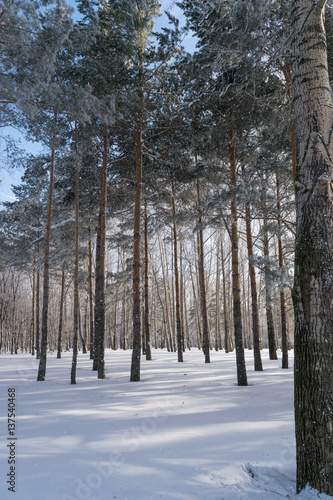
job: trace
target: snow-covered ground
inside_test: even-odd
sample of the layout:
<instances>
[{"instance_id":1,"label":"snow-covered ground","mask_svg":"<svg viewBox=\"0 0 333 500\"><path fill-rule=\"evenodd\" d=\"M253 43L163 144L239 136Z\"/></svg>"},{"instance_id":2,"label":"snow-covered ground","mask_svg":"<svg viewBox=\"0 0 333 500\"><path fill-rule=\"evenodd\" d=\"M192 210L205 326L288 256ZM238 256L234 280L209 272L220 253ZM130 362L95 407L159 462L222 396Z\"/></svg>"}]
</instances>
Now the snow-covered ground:
<instances>
[{"instance_id":1,"label":"snow-covered ground","mask_svg":"<svg viewBox=\"0 0 333 500\"><path fill-rule=\"evenodd\" d=\"M267 351L263 351L264 373L253 372L252 352L246 352L249 387L236 386L235 353L211 352L211 364L205 364L203 354L196 349L184 354L184 363L177 363L177 354L153 350L153 361L142 360L141 382L129 382L131 351L106 351L106 380L97 380L88 355L78 355L77 385L70 385L71 353L64 353L61 360L56 359L56 354L49 354L45 382L36 382L38 362L28 354L0 355L0 440L0 499L37 500L267 500L286 498L303 500L331 498L309 490L295 496L295 451L293 409L293 373L291 352L289 370L281 370L281 361L269 361ZM7 476L9 469L8 458L10 451L7 416L8 388L16 388L15 472L16 492L8 491Z\"/></svg>"}]
</instances>

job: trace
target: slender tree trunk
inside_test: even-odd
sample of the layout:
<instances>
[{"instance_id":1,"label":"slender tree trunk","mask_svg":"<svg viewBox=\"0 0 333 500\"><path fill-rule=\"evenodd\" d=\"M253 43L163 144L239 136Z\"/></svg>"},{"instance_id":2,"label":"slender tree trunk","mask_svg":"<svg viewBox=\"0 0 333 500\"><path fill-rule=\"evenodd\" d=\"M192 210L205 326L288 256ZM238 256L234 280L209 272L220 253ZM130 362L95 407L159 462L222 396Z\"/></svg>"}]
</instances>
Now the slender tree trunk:
<instances>
[{"instance_id":1,"label":"slender tree trunk","mask_svg":"<svg viewBox=\"0 0 333 500\"><path fill-rule=\"evenodd\" d=\"M224 327L224 345L225 351L227 354L230 350L230 343L229 324L227 306L227 294L226 279L225 264L224 249L222 241L221 243L221 262L222 266L223 288L223 305Z\"/></svg>"},{"instance_id":2,"label":"slender tree trunk","mask_svg":"<svg viewBox=\"0 0 333 500\"><path fill-rule=\"evenodd\" d=\"M55 136L53 136L50 163L50 171L47 213L47 218L45 239L44 256L43 287L42 325L41 338L41 344L39 368L38 370L37 381L44 381L46 373L47 354L48 334L48 321L49 299L49 293L50 289L49 282L50 252L51 236L52 214L52 209L54 182L55 146L54 148ZM56 123L57 119L56 112L54 122Z\"/></svg>"},{"instance_id":3,"label":"slender tree trunk","mask_svg":"<svg viewBox=\"0 0 333 500\"><path fill-rule=\"evenodd\" d=\"M151 349L150 331L149 318L149 263L148 240L148 221L147 204L147 200L145 200L145 297L144 318L145 330L146 352L146 360L152 360Z\"/></svg>"},{"instance_id":4,"label":"slender tree trunk","mask_svg":"<svg viewBox=\"0 0 333 500\"><path fill-rule=\"evenodd\" d=\"M183 352L185 352L185 319L186 321L185 314L185 288L184 284L183 267L183 252L182 243L180 240L180 256L179 260L180 268L180 310L181 324L182 338L183 348Z\"/></svg>"},{"instance_id":5,"label":"slender tree trunk","mask_svg":"<svg viewBox=\"0 0 333 500\"><path fill-rule=\"evenodd\" d=\"M282 356L282 369L288 369L288 336L286 318L285 293L282 289L280 292L280 301L281 323L281 334ZM278 237L278 246L279 266L281 270L283 267L283 251L281 233L281 225L280 216L281 212L280 199L280 184L278 175L276 175L277 199L277 209L279 218L278 221L279 230Z\"/></svg>"},{"instance_id":6,"label":"slender tree trunk","mask_svg":"<svg viewBox=\"0 0 333 500\"><path fill-rule=\"evenodd\" d=\"M60 304L59 316L58 337L57 355L57 359L61 359L62 345L62 340L63 318L64 299L65 295L65 280L66 266L63 262L62 271L61 291Z\"/></svg>"},{"instance_id":7,"label":"slender tree trunk","mask_svg":"<svg viewBox=\"0 0 333 500\"><path fill-rule=\"evenodd\" d=\"M238 385L241 386L247 386L247 379L245 359L243 344L242 331L241 302L240 286L239 263L238 231L237 224L237 208L234 198L231 202L231 213L232 219L231 228L232 250L232 271L233 293L234 328L234 334L236 350L237 377ZM237 187L236 154L236 150L234 142L234 130L232 125L229 130L230 150L230 160L231 182L232 186Z\"/></svg>"},{"instance_id":8,"label":"slender tree trunk","mask_svg":"<svg viewBox=\"0 0 333 500\"><path fill-rule=\"evenodd\" d=\"M252 228L251 230L251 213L249 204L247 202L246 207L246 226L247 242L249 265L249 271L251 288L252 310L252 324L253 338L254 360L254 367L255 371L263 371L260 349L259 317L258 305L257 290L255 269L251 262L253 255Z\"/></svg>"},{"instance_id":9,"label":"slender tree trunk","mask_svg":"<svg viewBox=\"0 0 333 500\"><path fill-rule=\"evenodd\" d=\"M201 329L198 310L199 309L198 302L196 294L196 288L194 279L193 275L192 266L190 262L189 264L190 274L192 286L193 294L193 303L195 318L196 329L197 335L197 344L199 351L201 348Z\"/></svg>"},{"instance_id":10,"label":"slender tree trunk","mask_svg":"<svg viewBox=\"0 0 333 500\"><path fill-rule=\"evenodd\" d=\"M94 319L95 347L94 358L95 364L94 368L97 368L99 379L105 379L105 364L104 360L105 340L105 269L106 247L106 215L107 193L107 172L108 150L108 128L106 124L104 126L103 149L103 156L101 182L101 194L99 218L97 239L96 246L96 261L95 284L95 310Z\"/></svg>"},{"instance_id":11,"label":"slender tree trunk","mask_svg":"<svg viewBox=\"0 0 333 500\"><path fill-rule=\"evenodd\" d=\"M215 298L216 307L215 330L215 350L217 351L222 349L221 326L220 290L220 262L219 253L220 241L217 242L216 261L216 274L215 293L216 297Z\"/></svg>"},{"instance_id":12,"label":"slender tree trunk","mask_svg":"<svg viewBox=\"0 0 333 500\"><path fill-rule=\"evenodd\" d=\"M86 339L84 333L83 335L82 326L82 313L80 305L80 297L78 297L78 320L79 318L78 325L78 338L80 339L82 346L82 352L83 354L87 354Z\"/></svg>"},{"instance_id":13,"label":"slender tree trunk","mask_svg":"<svg viewBox=\"0 0 333 500\"><path fill-rule=\"evenodd\" d=\"M207 308L206 289L205 279L204 262L204 250L203 235L202 222L200 191L199 181L197 178L197 193L199 216L198 221L199 225L199 229L198 233L199 237L199 263L200 281L201 311L202 323L203 341L202 345L205 358L205 363L210 363L210 338L208 324Z\"/></svg>"},{"instance_id":14,"label":"slender tree trunk","mask_svg":"<svg viewBox=\"0 0 333 500\"><path fill-rule=\"evenodd\" d=\"M142 149L143 145L142 128L143 115L142 110L140 110L136 128L136 180L135 197L134 220L134 238L133 261L133 345L131 369L130 381L140 381L140 367L141 345L141 320L140 316L141 312L141 289L140 280L141 258L140 251L141 239L140 235L141 227L141 209L142 163ZM143 102L143 96L141 96L141 102Z\"/></svg>"},{"instance_id":15,"label":"slender tree trunk","mask_svg":"<svg viewBox=\"0 0 333 500\"><path fill-rule=\"evenodd\" d=\"M98 336L96 332L96 317L97 311L96 313L97 300L99 301L100 291L99 292L100 282L100 272L98 268L100 264L101 244L101 232L100 211L98 217L98 222L96 236L95 262L95 299L93 308L94 312L94 347L93 351L94 353L93 362L93 366L92 370L97 372L98 368L98 358L99 340ZM98 276L98 281L96 280ZM97 298L96 297L97 292Z\"/></svg>"},{"instance_id":16,"label":"slender tree trunk","mask_svg":"<svg viewBox=\"0 0 333 500\"><path fill-rule=\"evenodd\" d=\"M36 271L34 267L33 269L33 273L32 294L32 308L31 329L31 339L30 343L31 349L31 355L35 356L35 312L36 292ZM0 353L1 351L1 344L0 346Z\"/></svg>"},{"instance_id":17,"label":"slender tree trunk","mask_svg":"<svg viewBox=\"0 0 333 500\"><path fill-rule=\"evenodd\" d=\"M77 127L76 123L75 132L75 147L76 151L75 164L75 253L74 276L74 301L73 346L73 352L71 374L71 384L76 384L76 369L77 365L78 343L79 317L79 167L78 148Z\"/></svg>"},{"instance_id":18,"label":"slender tree trunk","mask_svg":"<svg viewBox=\"0 0 333 500\"><path fill-rule=\"evenodd\" d=\"M94 320L93 297L93 271L92 252L91 229L90 225L88 230L89 234L88 251L88 255L89 265L88 263L89 271L89 310L90 342L90 359L94 359Z\"/></svg>"},{"instance_id":19,"label":"slender tree trunk","mask_svg":"<svg viewBox=\"0 0 333 500\"><path fill-rule=\"evenodd\" d=\"M162 245L159 236L159 247L161 259L162 272L163 276L164 287L165 305L166 330L166 337L169 344L168 350L172 352L174 352L172 337L172 333L170 317L169 303L167 291L167 279L165 267L165 263L163 257L162 249ZM157 279L156 281L157 285L158 285Z\"/></svg>"},{"instance_id":20,"label":"slender tree trunk","mask_svg":"<svg viewBox=\"0 0 333 500\"><path fill-rule=\"evenodd\" d=\"M278 360L277 352L276 337L275 333L273 313L272 300L271 286L269 276L269 266L267 261L269 256L269 245L268 230L267 226L266 221L264 221L263 230L263 250L266 261L264 269L265 289L266 316L267 326L267 330L269 353L269 360ZM266 205L266 196L264 191L263 196L262 203L265 211Z\"/></svg>"},{"instance_id":21,"label":"slender tree trunk","mask_svg":"<svg viewBox=\"0 0 333 500\"><path fill-rule=\"evenodd\" d=\"M295 276L293 294L295 317L295 413L297 476L297 491L303 490L308 485L322 493L333 496L333 430L332 419L333 397L333 358L332 354L333 338L333 316L332 297L333 275L333 200L332 181L333 177L332 110L333 106L328 71L326 38L324 20L326 0L294 0L292 10L293 60L293 83L295 118L297 137L297 171L296 180L297 208L295 254Z\"/></svg>"},{"instance_id":22,"label":"slender tree trunk","mask_svg":"<svg viewBox=\"0 0 333 500\"><path fill-rule=\"evenodd\" d=\"M175 194L174 181L172 181L172 199L173 221L173 226L174 248L174 274L175 282L176 304L176 318L177 338L177 342L178 362L183 362L183 338L181 326L180 307L180 293L179 282L178 259L178 243L177 228L176 215Z\"/></svg>"},{"instance_id":23,"label":"slender tree trunk","mask_svg":"<svg viewBox=\"0 0 333 500\"><path fill-rule=\"evenodd\" d=\"M41 271L37 270L36 275L36 359L40 359L40 272Z\"/></svg>"}]
</instances>

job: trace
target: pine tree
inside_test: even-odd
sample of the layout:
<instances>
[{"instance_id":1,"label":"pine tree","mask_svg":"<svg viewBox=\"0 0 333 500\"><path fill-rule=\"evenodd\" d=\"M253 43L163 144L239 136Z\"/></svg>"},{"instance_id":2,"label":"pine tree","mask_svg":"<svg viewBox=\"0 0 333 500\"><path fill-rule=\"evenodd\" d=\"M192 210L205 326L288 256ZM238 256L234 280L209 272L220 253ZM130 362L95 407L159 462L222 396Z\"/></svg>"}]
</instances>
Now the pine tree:
<instances>
[{"instance_id":1,"label":"pine tree","mask_svg":"<svg viewBox=\"0 0 333 500\"><path fill-rule=\"evenodd\" d=\"M332 460L333 432L332 422L333 390L331 348L333 344L332 326L333 322L331 301L333 268L332 241L333 228L332 181L333 177L332 115L332 102L327 61L327 49L324 22L326 0L295 0L292 11L293 53L293 85L295 116L297 136L297 171L296 180L297 214L295 257L295 279L293 293L295 316L295 417L297 472L297 490L302 490L308 485L323 493L333 496L333 464Z\"/></svg>"}]
</instances>

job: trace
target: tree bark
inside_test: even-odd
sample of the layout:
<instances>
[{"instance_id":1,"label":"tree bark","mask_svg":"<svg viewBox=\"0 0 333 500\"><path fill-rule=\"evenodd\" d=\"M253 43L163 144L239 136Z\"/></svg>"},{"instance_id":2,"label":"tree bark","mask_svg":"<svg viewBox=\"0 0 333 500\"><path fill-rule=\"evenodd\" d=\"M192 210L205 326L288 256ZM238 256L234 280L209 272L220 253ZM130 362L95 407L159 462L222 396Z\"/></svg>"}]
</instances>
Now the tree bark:
<instances>
[{"instance_id":1,"label":"tree bark","mask_svg":"<svg viewBox=\"0 0 333 500\"><path fill-rule=\"evenodd\" d=\"M237 209L234 197L231 202L231 214L232 218L231 229L232 251L232 272L233 294L234 328L234 333L236 352L237 377L238 385L241 386L247 386L247 378L242 333L241 300L240 288L238 236L237 219ZM236 150L234 142L234 130L232 125L229 129L230 151L230 161L231 183L235 189L237 186L236 155Z\"/></svg>"},{"instance_id":2,"label":"tree bark","mask_svg":"<svg viewBox=\"0 0 333 500\"><path fill-rule=\"evenodd\" d=\"M74 276L74 306L73 329L73 352L71 374L71 385L76 384L76 369L77 365L78 343L79 317L79 167L78 148L77 127L76 123L75 132L75 202L75 253Z\"/></svg>"},{"instance_id":3,"label":"tree bark","mask_svg":"<svg viewBox=\"0 0 333 500\"><path fill-rule=\"evenodd\" d=\"M40 359L40 273L39 269L37 269L36 276L36 327L36 331L35 335L36 339L36 359Z\"/></svg>"},{"instance_id":4,"label":"tree bark","mask_svg":"<svg viewBox=\"0 0 333 500\"><path fill-rule=\"evenodd\" d=\"M62 340L63 318L64 299L65 295L65 277L66 267L65 263L63 263L62 270L61 292L60 302L59 313L59 317L58 336L57 355L57 359L61 359L62 345Z\"/></svg>"},{"instance_id":5,"label":"tree bark","mask_svg":"<svg viewBox=\"0 0 333 500\"><path fill-rule=\"evenodd\" d=\"M254 353L254 367L255 371L262 371L263 369L260 350L259 315L258 306L257 287L255 269L250 260L253 258L253 243L252 239L251 218L251 212L249 204L247 202L246 207L246 225L247 243L249 266L249 270L251 290L252 318L253 347Z\"/></svg>"},{"instance_id":6,"label":"tree bark","mask_svg":"<svg viewBox=\"0 0 333 500\"><path fill-rule=\"evenodd\" d=\"M96 261L95 284L95 308L94 321L95 343L95 349L94 358L95 364L94 368L97 368L99 379L105 379L105 364L104 360L105 340L105 268L106 246L106 215L107 193L107 172L108 150L108 127L105 123L103 138L103 156L101 182L101 192L99 218L96 248Z\"/></svg>"},{"instance_id":7,"label":"tree bark","mask_svg":"<svg viewBox=\"0 0 333 500\"><path fill-rule=\"evenodd\" d=\"M88 230L89 234L88 251L88 255L89 265L88 263L89 271L89 319L90 341L90 359L94 359L94 320L93 297L93 271L92 252L91 229L90 224Z\"/></svg>"},{"instance_id":8,"label":"tree bark","mask_svg":"<svg viewBox=\"0 0 333 500\"><path fill-rule=\"evenodd\" d=\"M147 200L145 200L145 298L144 317L145 331L146 353L146 360L152 360L151 349L150 331L149 318L149 263L148 240L148 221L147 204Z\"/></svg>"},{"instance_id":9,"label":"tree bark","mask_svg":"<svg viewBox=\"0 0 333 500\"><path fill-rule=\"evenodd\" d=\"M130 381L140 381L140 367L141 345L141 320L140 316L141 310L141 287L140 283L141 257L140 253L141 237L140 233L141 229L141 202L142 180L142 149L143 145L142 128L143 113L140 109L136 127L136 180L135 197L134 220L134 238L133 261L133 345Z\"/></svg>"},{"instance_id":10,"label":"tree bark","mask_svg":"<svg viewBox=\"0 0 333 500\"><path fill-rule=\"evenodd\" d=\"M217 243L216 258L216 276L215 293L216 297L215 298L216 308L215 331L215 350L217 351L222 349L221 325L221 319L220 296L220 260L219 255L220 239Z\"/></svg>"},{"instance_id":11,"label":"tree bark","mask_svg":"<svg viewBox=\"0 0 333 500\"><path fill-rule=\"evenodd\" d=\"M174 181L172 181L172 199L173 221L173 226L174 248L174 271L176 303L176 324L177 344L178 362L183 362L183 338L181 325L180 308L180 294L179 281L178 258L178 243L177 228L176 215L175 194Z\"/></svg>"},{"instance_id":12,"label":"tree bark","mask_svg":"<svg viewBox=\"0 0 333 500\"><path fill-rule=\"evenodd\" d=\"M225 264L225 260L223 243L221 240L221 262L222 266L223 288L223 306L224 328L224 348L226 353L229 353L230 349L230 341L229 324L227 306L227 292L226 279Z\"/></svg>"},{"instance_id":13,"label":"tree bark","mask_svg":"<svg viewBox=\"0 0 333 500\"><path fill-rule=\"evenodd\" d=\"M202 222L200 191L199 181L197 178L197 195L199 215L198 221L199 225L199 229L198 233L199 237L199 263L200 281L199 279L200 287L200 297L202 324L202 346L205 357L205 363L210 363L210 340L208 324L207 308L206 289L205 279L204 260L204 250L203 235Z\"/></svg>"},{"instance_id":14,"label":"tree bark","mask_svg":"<svg viewBox=\"0 0 333 500\"><path fill-rule=\"evenodd\" d=\"M34 267L33 269L33 273L32 294L32 307L31 328L30 349L31 355L35 356L35 312L36 292L36 271ZM0 346L0 353L1 351L1 344Z\"/></svg>"},{"instance_id":15,"label":"tree bark","mask_svg":"<svg viewBox=\"0 0 333 500\"><path fill-rule=\"evenodd\" d=\"M44 253L43 289L42 323L41 340L40 358L37 381L44 381L46 373L47 354L48 334L48 321L49 299L49 295L50 287L49 282L50 252L51 236L52 214L53 193L54 187L54 175L55 153L55 136L53 136L50 163L50 173L49 184L47 216ZM55 114L55 124L57 119L56 112Z\"/></svg>"},{"instance_id":16,"label":"tree bark","mask_svg":"<svg viewBox=\"0 0 333 500\"><path fill-rule=\"evenodd\" d=\"M286 318L285 294L284 290L280 290L280 303L281 325L281 336L282 358L282 369L288 369L288 336ZM279 229L278 238L278 246L279 266L281 270L283 267L283 251L281 233L281 227L280 214L281 210L280 195L280 184L278 174L276 174L277 200L278 222Z\"/></svg>"},{"instance_id":17,"label":"tree bark","mask_svg":"<svg viewBox=\"0 0 333 500\"><path fill-rule=\"evenodd\" d=\"M292 11L293 55L293 83L295 118L297 137L297 169L296 180L297 212L295 254L295 273L293 295L295 318L295 418L297 473L297 491L302 490L308 485L322 493L333 496L333 430L332 419L333 397L333 358L332 354L333 336L332 282L333 278L333 195L332 189L333 169L332 123L333 119L331 91L328 74L326 37L324 23L324 8L327 1L294 0Z\"/></svg>"}]
</instances>

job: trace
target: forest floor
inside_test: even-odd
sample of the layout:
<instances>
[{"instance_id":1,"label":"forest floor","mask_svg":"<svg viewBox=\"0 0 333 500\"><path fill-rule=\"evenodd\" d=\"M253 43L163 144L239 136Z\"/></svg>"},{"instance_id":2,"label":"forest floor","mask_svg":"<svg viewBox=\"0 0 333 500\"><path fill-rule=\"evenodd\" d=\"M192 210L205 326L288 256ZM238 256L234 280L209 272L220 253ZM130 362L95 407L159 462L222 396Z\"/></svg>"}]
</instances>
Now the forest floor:
<instances>
[{"instance_id":1,"label":"forest floor","mask_svg":"<svg viewBox=\"0 0 333 500\"><path fill-rule=\"evenodd\" d=\"M96 372L92 372L89 356L79 353L76 385L70 385L71 353L63 353L62 359L56 359L56 353L48 355L46 378L44 382L36 382L38 361L28 354L0 355L0 499L37 500L272 500L284 498L304 500L333 498L308 490L295 495L295 450L293 408L293 355L290 351L290 369L281 370L281 361L269 361L267 349L262 352L264 372L254 372L252 351L246 351L249 387L236 386L235 353L211 352L211 364L205 364L202 352L194 349L185 353L183 363L177 363L177 354L153 349L153 361L141 361L141 382L129 382L131 351L106 351L106 380L97 380ZM8 388L15 388L15 436L9 436L7 410ZM8 490L9 457L11 450L15 455L15 494Z\"/></svg>"}]
</instances>

